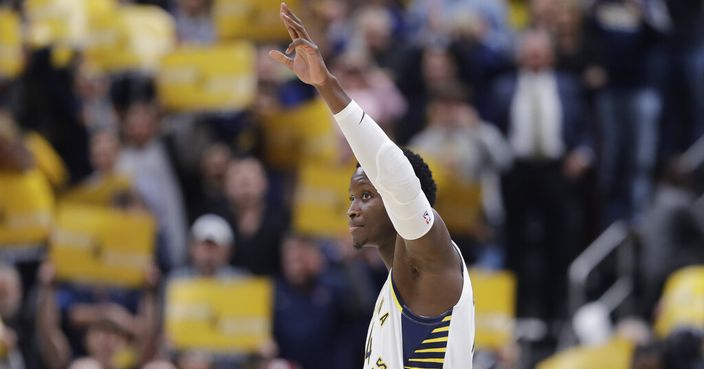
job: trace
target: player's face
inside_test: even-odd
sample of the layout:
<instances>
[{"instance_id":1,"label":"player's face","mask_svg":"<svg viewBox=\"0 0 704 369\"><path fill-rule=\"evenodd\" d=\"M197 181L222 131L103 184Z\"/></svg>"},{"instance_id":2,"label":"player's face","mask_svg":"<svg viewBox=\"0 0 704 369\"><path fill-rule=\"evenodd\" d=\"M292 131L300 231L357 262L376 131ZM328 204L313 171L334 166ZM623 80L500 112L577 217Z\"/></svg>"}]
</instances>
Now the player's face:
<instances>
[{"instance_id":1,"label":"player's face","mask_svg":"<svg viewBox=\"0 0 704 369\"><path fill-rule=\"evenodd\" d=\"M356 169L351 178L349 191L350 195L350 206L347 213L349 218L350 231L354 247L358 249L366 245L374 245L378 246L387 241L395 240L396 233L385 209L380 195L371 183L361 167Z\"/></svg>"}]
</instances>

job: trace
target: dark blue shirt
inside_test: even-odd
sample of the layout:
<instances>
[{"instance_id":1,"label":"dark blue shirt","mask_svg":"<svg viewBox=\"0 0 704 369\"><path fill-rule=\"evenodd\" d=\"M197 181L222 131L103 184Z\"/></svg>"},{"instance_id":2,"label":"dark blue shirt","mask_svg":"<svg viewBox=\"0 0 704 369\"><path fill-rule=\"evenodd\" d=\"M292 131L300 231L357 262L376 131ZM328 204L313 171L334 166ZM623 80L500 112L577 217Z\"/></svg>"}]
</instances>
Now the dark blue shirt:
<instances>
[{"instance_id":1,"label":"dark blue shirt","mask_svg":"<svg viewBox=\"0 0 704 369\"><path fill-rule=\"evenodd\" d=\"M74 357L85 356L84 341L85 329L77 329L70 324L69 319L69 313L72 307L78 304L87 304L114 303L121 306L134 315L138 313L141 291L116 288L102 288L64 284L57 289L56 296L57 304L61 314L61 324L73 352Z\"/></svg>"},{"instance_id":2,"label":"dark blue shirt","mask_svg":"<svg viewBox=\"0 0 704 369\"><path fill-rule=\"evenodd\" d=\"M342 306L338 303L342 301L340 289L323 278L319 278L313 282L312 286L304 290L296 288L280 277L276 282L275 290L274 320L273 324L275 340L279 344L280 357L298 362L304 369L329 369L335 360L334 354L338 337L338 325L342 318Z\"/></svg>"}]
</instances>

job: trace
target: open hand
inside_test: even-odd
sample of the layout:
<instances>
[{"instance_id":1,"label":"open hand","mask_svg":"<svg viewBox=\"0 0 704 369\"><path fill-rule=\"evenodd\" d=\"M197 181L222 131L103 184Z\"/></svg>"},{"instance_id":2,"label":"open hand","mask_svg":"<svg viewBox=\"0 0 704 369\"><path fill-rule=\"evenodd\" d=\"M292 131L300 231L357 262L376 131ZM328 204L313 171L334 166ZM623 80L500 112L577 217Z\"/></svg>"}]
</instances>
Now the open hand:
<instances>
[{"instance_id":1,"label":"open hand","mask_svg":"<svg viewBox=\"0 0 704 369\"><path fill-rule=\"evenodd\" d=\"M285 54L277 50L272 50L268 53L273 59L287 67L294 72L301 81L314 86L321 85L331 76L325 64L322 56L317 45L313 42L300 19L288 7L284 2L280 7L280 16L292 40L285 52ZM291 52L295 52L293 57L288 56Z\"/></svg>"}]
</instances>

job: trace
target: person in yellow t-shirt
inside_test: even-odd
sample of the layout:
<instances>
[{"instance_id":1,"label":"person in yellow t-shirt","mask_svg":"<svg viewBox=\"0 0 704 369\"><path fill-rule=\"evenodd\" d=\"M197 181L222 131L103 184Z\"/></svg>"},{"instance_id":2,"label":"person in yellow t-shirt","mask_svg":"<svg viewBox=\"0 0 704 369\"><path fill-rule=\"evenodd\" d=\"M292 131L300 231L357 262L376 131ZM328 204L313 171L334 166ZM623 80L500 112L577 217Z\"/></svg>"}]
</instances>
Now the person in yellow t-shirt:
<instances>
[{"instance_id":1,"label":"person in yellow t-shirt","mask_svg":"<svg viewBox=\"0 0 704 369\"><path fill-rule=\"evenodd\" d=\"M0 95L0 194L11 194L11 196L0 196L0 250L3 254L0 260L31 259L45 242L47 237L52 215L53 195L48 176L43 172L38 164L41 158L34 155L27 142L25 136L16 124L8 107L4 104L3 97ZM30 249L30 254L23 253ZM21 255L14 252L21 251Z\"/></svg>"}]
</instances>

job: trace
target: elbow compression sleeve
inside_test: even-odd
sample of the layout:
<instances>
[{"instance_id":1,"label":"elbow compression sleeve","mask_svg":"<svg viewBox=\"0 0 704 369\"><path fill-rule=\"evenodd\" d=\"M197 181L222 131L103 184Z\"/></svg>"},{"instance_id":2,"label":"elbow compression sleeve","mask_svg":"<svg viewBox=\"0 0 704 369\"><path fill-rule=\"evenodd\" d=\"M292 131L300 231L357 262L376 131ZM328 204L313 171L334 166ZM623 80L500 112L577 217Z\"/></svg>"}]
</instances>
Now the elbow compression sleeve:
<instances>
[{"instance_id":1,"label":"elbow compression sleeve","mask_svg":"<svg viewBox=\"0 0 704 369\"><path fill-rule=\"evenodd\" d=\"M387 212L396 230L403 239L412 240L420 238L428 232L434 223L434 212L421 188L420 181L416 176L410 163L400 148L393 143L373 119L366 114L356 102L352 101L349 105L335 115L335 119L364 171L381 196Z\"/></svg>"}]
</instances>

